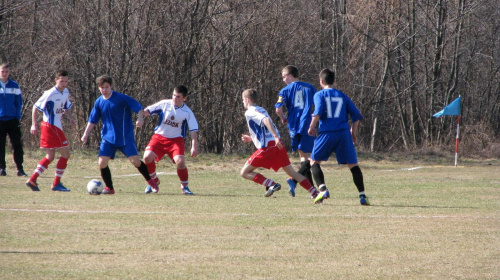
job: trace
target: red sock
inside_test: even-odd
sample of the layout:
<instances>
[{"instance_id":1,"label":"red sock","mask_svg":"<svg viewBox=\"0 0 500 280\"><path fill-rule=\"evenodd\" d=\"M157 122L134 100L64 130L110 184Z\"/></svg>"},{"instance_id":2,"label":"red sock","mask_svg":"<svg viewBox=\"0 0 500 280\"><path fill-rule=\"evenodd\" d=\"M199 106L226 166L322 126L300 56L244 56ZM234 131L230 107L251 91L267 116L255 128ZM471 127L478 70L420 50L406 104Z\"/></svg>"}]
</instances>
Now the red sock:
<instances>
[{"instance_id":1,"label":"red sock","mask_svg":"<svg viewBox=\"0 0 500 280\"><path fill-rule=\"evenodd\" d=\"M300 185L312 195L314 196L318 191L317 190L310 182L307 178L305 179L299 183Z\"/></svg>"},{"instance_id":2,"label":"red sock","mask_svg":"<svg viewBox=\"0 0 500 280\"><path fill-rule=\"evenodd\" d=\"M56 167L56 171L53 183L53 186L55 186L59 184L61 180L61 178L67 166L68 158L60 157L57 163Z\"/></svg>"},{"instance_id":3,"label":"red sock","mask_svg":"<svg viewBox=\"0 0 500 280\"><path fill-rule=\"evenodd\" d=\"M149 174L152 179L155 179L157 177L156 172L156 164L154 160L153 161L147 164L146 165L148 169Z\"/></svg>"},{"instance_id":4,"label":"red sock","mask_svg":"<svg viewBox=\"0 0 500 280\"><path fill-rule=\"evenodd\" d=\"M31 181L36 182L37 178L46 170L51 162L51 161L44 157L38 164L34 172L30 178Z\"/></svg>"},{"instance_id":5,"label":"red sock","mask_svg":"<svg viewBox=\"0 0 500 280\"><path fill-rule=\"evenodd\" d=\"M183 186L187 186L188 184L188 169L186 168L184 169L177 169L177 174L181 182L182 187Z\"/></svg>"},{"instance_id":6,"label":"red sock","mask_svg":"<svg viewBox=\"0 0 500 280\"><path fill-rule=\"evenodd\" d=\"M262 185L268 187L272 186L276 183L271 179L269 179L263 176L262 174L258 173L257 174L253 179L254 182Z\"/></svg>"}]
</instances>

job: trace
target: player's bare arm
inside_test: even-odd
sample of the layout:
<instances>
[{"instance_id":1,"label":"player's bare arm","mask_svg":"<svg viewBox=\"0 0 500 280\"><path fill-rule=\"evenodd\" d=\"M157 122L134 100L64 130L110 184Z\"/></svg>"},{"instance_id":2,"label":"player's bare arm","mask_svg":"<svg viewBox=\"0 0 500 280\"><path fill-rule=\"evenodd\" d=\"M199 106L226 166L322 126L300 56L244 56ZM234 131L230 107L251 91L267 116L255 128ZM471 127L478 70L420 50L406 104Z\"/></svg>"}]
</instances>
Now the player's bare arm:
<instances>
[{"instance_id":1,"label":"player's bare arm","mask_svg":"<svg viewBox=\"0 0 500 280\"><path fill-rule=\"evenodd\" d=\"M36 107L34 106L33 105L32 114L32 125L30 131L31 134L36 135L38 133L37 122L37 111L38 111Z\"/></svg>"},{"instance_id":2,"label":"player's bare arm","mask_svg":"<svg viewBox=\"0 0 500 280\"><path fill-rule=\"evenodd\" d=\"M189 134L191 134L191 143L192 141L191 150L191 157L196 157L198 154L197 149L198 144L197 133L196 131L193 131Z\"/></svg>"},{"instance_id":3,"label":"player's bare arm","mask_svg":"<svg viewBox=\"0 0 500 280\"><path fill-rule=\"evenodd\" d=\"M281 149L284 147L282 143L280 138L279 138L277 133L274 128L274 126L270 118L267 117L262 120L262 121L271 133L275 139L276 147L279 147L277 148Z\"/></svg>"},{"instance_id":4,"label":"player's bare arm","mask_svg":"<svg viewBox=\"0 0 500 280\"><path fill-rule=\"evenodd\" d=\"M141 109L138 113L138 117L136 123L136 127L140 128L140 126L141 128L144 122L144 110Z\"/></svg>"},{"instance_id":5,"label":"player's bare arm","mask_svg":"<svg viewBox=\"0 0 500 280\"><path fill-rule=\"evenodd\" d=\"M356 136L357 129L359 124L359 120L357 121L353 123L352 122L351 130L351 134L353 141L353 142L355 145L357 141Z\"/></svg>"},{"instance_id":6,"label":"player's bare arm","mask_svg":"<svg viewBox=\"0 0 500 280\"><path fill-rule=\"evenodd\" d=\"M92 129L94 128L95 124L89 122L81 139L83 141L81 142L86 142L88 139L88 137Z\"/></svg>"},{"instance_id":7,"label":"player's bare arm","mask_svg":"<svg viewBox=\"0 0 500 280\"><path fill-rule=\"evenodd\" d=\"M245 143L249 143L252 142L251 136L247 134L242 134L241 136L241 140Z\"/></svg>"},{"instance_id":8,"label":"player's bare arm","mask_svg":"<svg viewBox=\"0 0 500 280\"><path fill-rule=\"evenodd\" d=\"M311 136L315 136L316 134L316 127L320 117L318 116L320 115L313 116L311 123L308 130L308 134Z\"/></svg>"},{"instance_id":9,"label":"player's bare arm","mask_svg":"<svg viewBox=\"0 0 500 280\"><path fill-rule=\"evenodd\" d=\"M278 107L277 109L276 107L276 112L280 118L282 123L285 124L289 123L288 122L287 117L284 115L282 107Z\"/></svg>"}]
</instances>

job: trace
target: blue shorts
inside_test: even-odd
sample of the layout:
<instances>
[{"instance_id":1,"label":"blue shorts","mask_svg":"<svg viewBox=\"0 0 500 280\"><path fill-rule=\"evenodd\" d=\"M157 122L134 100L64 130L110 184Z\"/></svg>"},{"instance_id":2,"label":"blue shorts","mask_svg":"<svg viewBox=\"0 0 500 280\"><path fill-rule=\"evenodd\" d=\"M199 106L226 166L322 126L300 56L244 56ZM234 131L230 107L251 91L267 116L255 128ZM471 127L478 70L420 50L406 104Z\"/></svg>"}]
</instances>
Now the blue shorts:
<instances>
[{"instance_id":1,"label":"blue shorts","mask_svg":"<svg viewBox=\"0 0 500 280\"><path fill-rule=\"evenodd\" d=\"M355 164L358 162L357 155L349 129L339 131L331 132L321 132L316 139L313 150L311 155L311 159L317 161L327 161L329 157L332 153L335 153L337 160L338 164Z\"/></svg>"},{"instance_id":2,"label":"blue shorts","mask_svg":"<svg viewBox=\"0 0 500 280\"><path fill-rule=\"evenodd\" d=\"M316 137L307 135L296 134L291 140L291 151L301 150L302 152L307 153L311 153L313 149L314 145L314 140L315 142Z\"/></svg>"},{"instance_id":3,"label":"blue shorts","mask_svg":"<svg viewBox=\"0 0 500 280\"><path fill-rule=\"evenodd\" d=\"M98 157L103 156L109 157L114 160L117 149L118 150L120 150L127 158L132 156L136 156L139 154L138 153L135 141L131 141L125 144L127 145L123 146L117 146L108 142L104 140L101 141Z\"/></svg>"}]
</instances>

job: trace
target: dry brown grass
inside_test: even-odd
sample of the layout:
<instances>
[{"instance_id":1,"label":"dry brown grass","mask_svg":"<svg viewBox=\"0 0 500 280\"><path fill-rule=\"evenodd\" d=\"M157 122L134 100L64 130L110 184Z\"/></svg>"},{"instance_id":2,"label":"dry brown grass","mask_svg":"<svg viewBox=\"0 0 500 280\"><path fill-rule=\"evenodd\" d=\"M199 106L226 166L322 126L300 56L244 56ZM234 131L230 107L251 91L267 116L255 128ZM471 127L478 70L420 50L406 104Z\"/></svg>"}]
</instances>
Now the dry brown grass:
<instances>
[{"instance_id":1,"label":"dry brown grass","mask_svg":"<svg viewBox=\"0 0 500 280\"><path fill-rule=\"evenodd\" d=\"M140 176L128 177L122 175L137 174L136 170L122 158L110 163L118 193L113 196L91 196L85 193L86 177L98 177L95 155L90 156L80 153L73 157L63 180L72 191L68 193L52 193L48 188L54 169L53 165L40 180L42 192L34 193L24 186L24 179L11 176L15 170L8 170L9 176L0 178L0 279L403 279L498 279L500 274L500 171L500 163L494 160L484 164L479 161L456 168L423 161L403 161L390 158L361 158L367 191L374 206L361 207L348 170L331 163L324 165L326 179L333 196L322 205L314 205L303 190L298 190L296 198L290 198L285 188L270 198L263 197L264 188L239 177L238 172L246 157L204 155L195 160L189 159L191 189L197 194L191 197L181 196L173 165L165 161L160 164L159 171L163 171L160 193L156 195L143 194L144 181ZM285 184L285 174L263 170L264 174ZM40 154L32 151L25 165L34 167Z\"/></svg>"}]
</instances>

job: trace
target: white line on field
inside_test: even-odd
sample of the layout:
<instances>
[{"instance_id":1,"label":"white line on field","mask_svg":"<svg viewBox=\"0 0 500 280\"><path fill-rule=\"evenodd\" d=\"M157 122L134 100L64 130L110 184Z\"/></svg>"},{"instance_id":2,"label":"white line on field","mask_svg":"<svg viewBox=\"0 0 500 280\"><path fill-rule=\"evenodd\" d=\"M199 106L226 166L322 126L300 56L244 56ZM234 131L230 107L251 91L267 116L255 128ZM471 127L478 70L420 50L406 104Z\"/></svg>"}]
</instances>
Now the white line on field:
<instances>
[{"instance_id":1,"label":"white line on field","mask_svg":"<svg viewBox=\"0 0 500 280\"><path fill-rule=\"evenodd\" d=\"M142 212L138 211L105 211L83 210L68 210L46 209L4 209L0 208L0 211L7 212L39 212L62 213L101 214L149 214L172 215L215 215L238 216L249 216L258 215L260 214L238 213L214 213L210 212L200 213L178 212L147 211ZM304 218L317 217L329 217L352 218L365 218L382 219L384 218L401 219L415 218L420 219L437 219L460 218L483 219L490 219L499 220L500 217L488 216L470 216L466 215L462 216L442 215L393 215L388 216L384 215L342 215L320 214L310 214L298 216L292 215L273 214L272 216L281 217L300 217Z\"/></svg>"},{"instance_id":2,"label":"white line on field","mask_svg":"<svg viewBox=\"0 0 500 280\"><path fill-rule=\"evenodd\" d=\"M400 171L411 171L426 168L424 167L415 167L411 168L406 168L394 170L385 170L389 172Z\"/></svg>"},{"instance_id":3,"label":"white line on field","mask_svg":"<svg viewBox=\"0 0 500 280\"><path fill-rule=\"evenodd\" d=\"M113 177L129 177L142 176L142 174L138 173L137 174L133 174L117 175L113 175ZM177 175L177 173L175 172L158 172L155 174L160 175ZM85 176L82 178L89 179L100 177L100 175L96 175L94 176Z\"/></svg>"}]
</instances>

